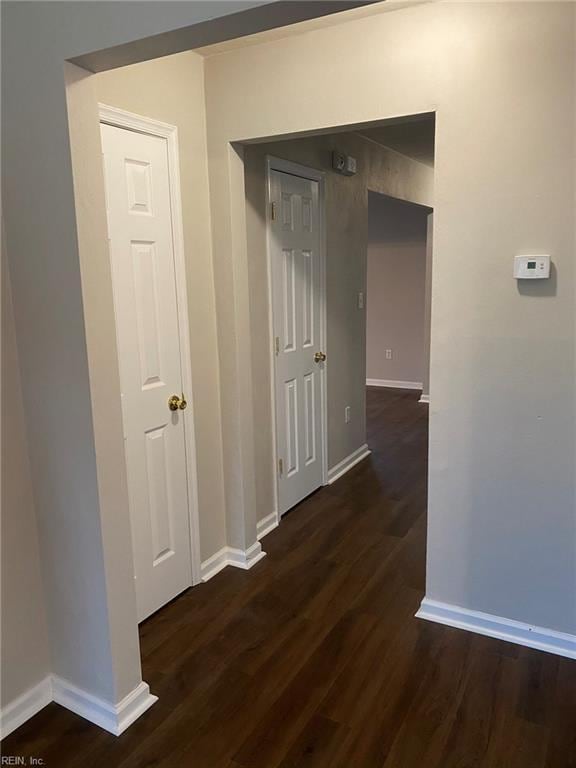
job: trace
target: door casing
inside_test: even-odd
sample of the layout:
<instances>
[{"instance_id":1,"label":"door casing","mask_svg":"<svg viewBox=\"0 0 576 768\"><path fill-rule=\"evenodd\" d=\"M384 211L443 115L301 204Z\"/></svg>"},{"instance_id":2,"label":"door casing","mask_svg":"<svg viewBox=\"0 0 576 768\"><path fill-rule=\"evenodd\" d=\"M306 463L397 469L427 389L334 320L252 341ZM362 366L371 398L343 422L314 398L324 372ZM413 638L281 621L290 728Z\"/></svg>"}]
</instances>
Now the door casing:
<instances>
[{"instance_id":1,"label":"door casing","mask_svg":"<svg viewBox=\"0 0 576 768\"><path fill-rule=\"evenodd\" d=\"M278 171L318 182L318 210L320 246L319 250L320 290L319 302L320 324L320 347L327 355L327 365L331 364L326 342L326 246L325 185L325 172L269 155L266 158L266 229L269 337L269 347L271 399L273 441L274 512L277 525L280 520L279 506L277 425L276 412L276 376L274 342L274 299L272 275L272 236L270 224L272 198L271 171ZM328 485L327 394L326 366L319 371L320 379L320 410L322 447L322 485Z\"/></svg>"},{"instance_id":2,"label":"door casing","mask_svg":"<svg viewBox=\"0 0 576 768\"><path fill-rule=\"evenodd\" d=\"M183 388L188 397L188 408L183 412L186 458L186 466L192 581L193 586L201 582L201 568L196 449L194 426L192 371L190 349L189 322L181 196L177 127L148 117L138 115L109 105L99 104L99 119L101 123L136 132L165 139L167 145L173 248L176 275L181 277L176 282L177 310L180 344L180 363Z\"/></svg>"}]
</instances>

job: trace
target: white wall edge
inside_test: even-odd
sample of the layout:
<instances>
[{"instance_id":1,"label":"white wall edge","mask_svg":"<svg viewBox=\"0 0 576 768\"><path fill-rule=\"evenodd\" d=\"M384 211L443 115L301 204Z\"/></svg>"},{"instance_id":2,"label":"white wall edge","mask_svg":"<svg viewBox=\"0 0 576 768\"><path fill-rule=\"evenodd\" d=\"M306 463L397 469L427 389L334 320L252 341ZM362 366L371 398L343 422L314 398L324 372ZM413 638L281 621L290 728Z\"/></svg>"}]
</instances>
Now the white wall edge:
<instances>
[{"instance_id":1,"label":"white wall edge","mask_svg":"<svg viewBox=\"0 0 576 768\"><path fill-rule=\"evenodd\" d=\"M151 694L147 683L142 681L139 685L118 703L114 705L79 688L57 676L53 676L52 684L54 701L80 716L99 726L114 735L119 735L157 701L157 697Z\"/></svg>"},{"instance_id":2,"label":"white wall edge","mask_svg":"<svg viewBox=\"0 0 576 768\"><path fill-rule=\"evenodd\" d=\"M246 570L251 568L267 555L262 550L259 541L258 541L246 550L237 549L226 546L221 549L201 564L201 573L202 581L206 582L212 578L227 566L237 567ZM276 525L269 527L262 536L278 524L276 521ZM268 521L266 517L262 522Z\"/></svg>"},{"instance_id":3,"label":"white wall edge","mask_svg":"<svg viewBox=\"0 0 576 768\"><path fill-rule=\"evenodd\" d=\"M429 404L430 402L430 398L429 394L422 394L418 402L421 403Z\"/></svg>"},{"instance_id":4,"label":"white wall edge","mask_svg":"<svg viewBox=\"0 0 576 768\"><path fill-rule=\"evenodd\" d=\"M368 456L369 456L371 452L366 443L353 452L343 460L337 464L328 471L328 485L330 485L341 477L353 467Z\"/></svg>"},{"instance_id":5,"label":"white wall edge","mask_svg":"<svg viewBox=\"0 0 576 768\"><path fill-rule=\"evenodd\" d=\"M531 625L502 617L463 608L458 606L424 598L416 615L419 618L468 631L569 658L576 659L576 635Z\"/></svg>"},{"instance_id":6,"label":"white wall edge","mask_svg":"<svg viewBox=\"0 0 576 768\"><path fill-rule=\"evenodd\" d=\"M35 715L53 700L51 676L47 675L43 680L33 687L23 693L0 710L0 739L4 739L26 721Z\"/></svg>"},{"instance_id":7,"label":"white wall edge","mask_svg":"<svg viewBox=\"0 0 576 768\"><path fill-rule=\"evenodd\" d=\"M422 382L405 381L397 380L392 380L374 379L366 378L366 386L381 387L385 387L416 390L422 390L423 384Z\"/></svg>"},{"instance_id":8,"label":"white wall edge","mask_svg":"<svg viewBox=\"0 0 576 768\"><path fill-rule=\"evenodd\" d=\"M274 512L262 519L257 522L257 540L259 541L263 538L269 533L273 530L278 527L279 523L278 513Z\"/></svg>"}]
</instances>

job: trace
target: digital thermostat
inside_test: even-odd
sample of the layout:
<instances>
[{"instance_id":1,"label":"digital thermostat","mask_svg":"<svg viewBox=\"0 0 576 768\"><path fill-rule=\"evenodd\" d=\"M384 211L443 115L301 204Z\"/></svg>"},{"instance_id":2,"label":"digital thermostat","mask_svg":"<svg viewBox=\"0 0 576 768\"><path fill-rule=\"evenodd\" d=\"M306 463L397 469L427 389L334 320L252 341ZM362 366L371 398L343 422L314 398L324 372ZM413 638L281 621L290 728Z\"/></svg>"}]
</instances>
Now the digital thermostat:
<instances>
[{"instance_id":1,"label":"digital thermostat","mask_svg":"<svg viewBox=\"0 0 576 768\"><path fill-rule=\"evenodd\" d=\"M550 274L550 255L517 255L514 259L514 277L518 279L538 279L549 278Z\"/></svg>"}]
</instances>

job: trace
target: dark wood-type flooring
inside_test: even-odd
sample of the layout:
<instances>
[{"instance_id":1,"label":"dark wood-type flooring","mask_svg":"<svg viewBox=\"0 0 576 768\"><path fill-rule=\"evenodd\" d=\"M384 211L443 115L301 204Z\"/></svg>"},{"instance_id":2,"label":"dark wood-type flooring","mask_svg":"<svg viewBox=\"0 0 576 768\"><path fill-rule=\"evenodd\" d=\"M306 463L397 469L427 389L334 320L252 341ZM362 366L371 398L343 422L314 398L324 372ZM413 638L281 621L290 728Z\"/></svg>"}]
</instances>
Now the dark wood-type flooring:
<instances>
[{"instance_id":1,"label":"dark wood-type flooring","mask_svg":"<svg viewBox=\"0 0 576 768\"><path fill-rule=\"evenodd\" d=\"M152 766L210 768L573 768L576 764L576 662L414 619L424 588L427 407L418 403L417 392L368 390L368 431L373 454L334 484L317 492L294 509L263 542L268 556L250 571L228 568L206 584L190 590L141 625L143 676L160 700L118 739L52 703L3 742L3 754L42 757L47 768L140 768Z\"/></svg>"}]
</instances>

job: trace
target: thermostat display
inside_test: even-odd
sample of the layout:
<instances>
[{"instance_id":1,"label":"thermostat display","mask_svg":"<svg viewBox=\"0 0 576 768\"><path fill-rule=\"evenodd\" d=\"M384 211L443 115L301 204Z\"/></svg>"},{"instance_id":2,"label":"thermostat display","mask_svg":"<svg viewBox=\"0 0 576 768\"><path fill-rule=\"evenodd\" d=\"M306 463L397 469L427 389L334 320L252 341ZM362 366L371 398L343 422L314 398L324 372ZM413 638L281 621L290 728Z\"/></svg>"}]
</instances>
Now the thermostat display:
<instances>
[{"instance_id":1,"label":"thermostat display","mask_svg":"<svg viewBox=\"0 0 576 768\"><path fill-rule=\"evenodd\" d=\"M514 277L518 279L540 279L549 278L550 274L550 255L516 255L514 261Z\"/></svg>"}]
</instances>

